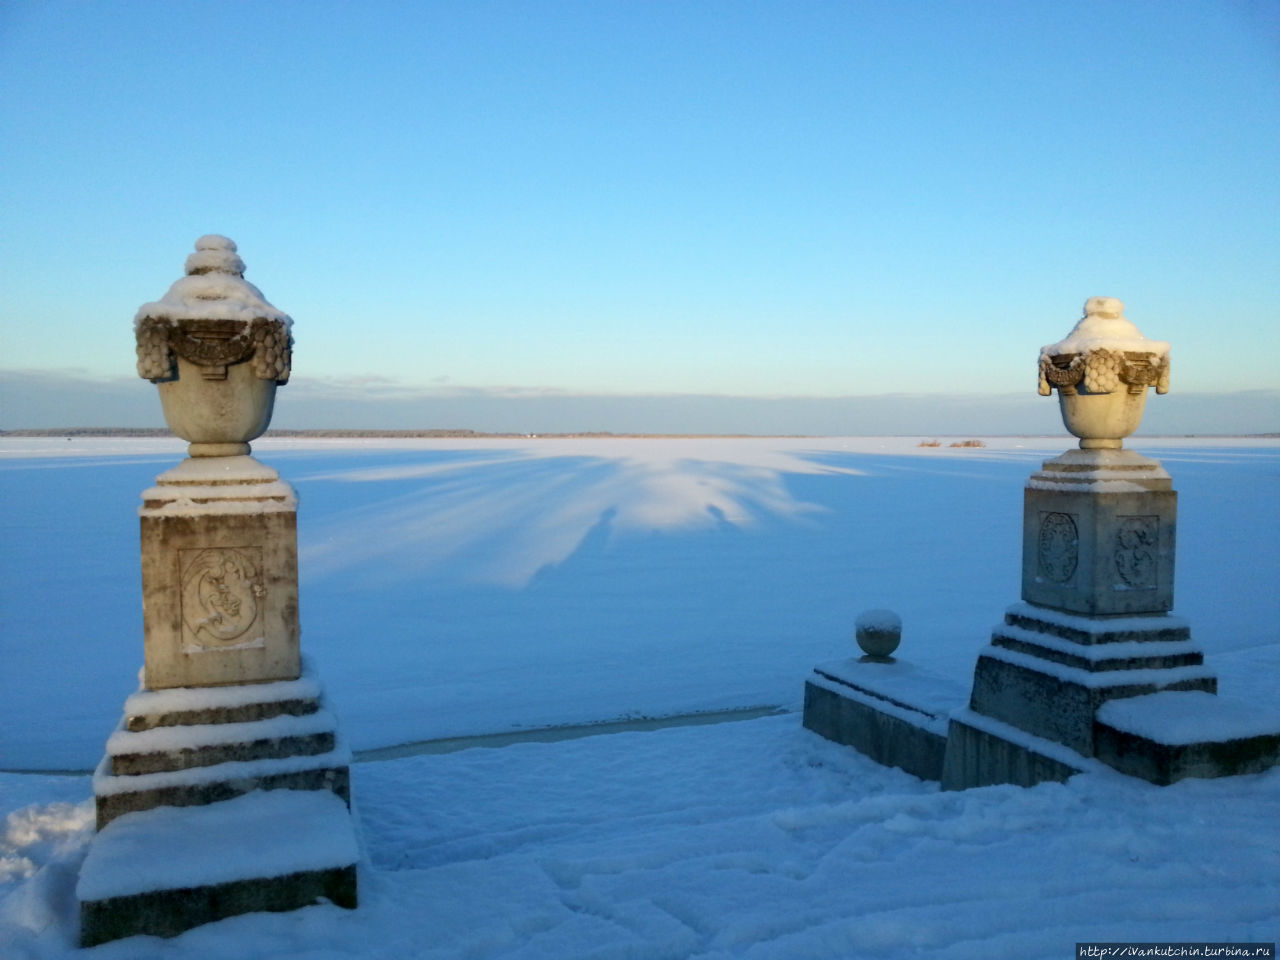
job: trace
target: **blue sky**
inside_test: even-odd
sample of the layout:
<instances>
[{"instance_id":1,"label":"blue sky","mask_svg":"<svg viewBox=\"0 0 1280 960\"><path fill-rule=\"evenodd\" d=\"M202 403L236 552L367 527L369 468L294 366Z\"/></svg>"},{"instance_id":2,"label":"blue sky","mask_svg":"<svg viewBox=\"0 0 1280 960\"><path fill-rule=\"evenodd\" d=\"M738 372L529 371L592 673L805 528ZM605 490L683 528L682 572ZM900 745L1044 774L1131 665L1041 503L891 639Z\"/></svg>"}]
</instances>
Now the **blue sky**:
<instances>
[{"instance_id":1,"label":"blue sky","mask_svg":"<svg viewBox=\"0 0 1280 960\"><path fill-rule=\"evenodd\" d=\"M466 418L468 396L519 406L531 396L638 398L696 395L760 398L869 397L886 394L1034 396L1036 350L1066 334L1088 295L1119 296L1146 335L1172 342L1175 392L1275 391L1280 385L1280 8L1273 2L589 2L120 2L92 4L11 0L0 9L0 301L4 382L124 387L132 371L132 313L176 280L196 236L217 231L237 240L251 280L295 320L298 406L282 392L276 425L313 425L302 398L360 396L374 427L448 399L451 416ZM0 427L42 425L31 392L11 389ZM158 424L158 405L137 380L129 388ZM102 414L87 390L81 423ZM557 421L536 429L610 428Z\"/></svg>"}]
</instances>

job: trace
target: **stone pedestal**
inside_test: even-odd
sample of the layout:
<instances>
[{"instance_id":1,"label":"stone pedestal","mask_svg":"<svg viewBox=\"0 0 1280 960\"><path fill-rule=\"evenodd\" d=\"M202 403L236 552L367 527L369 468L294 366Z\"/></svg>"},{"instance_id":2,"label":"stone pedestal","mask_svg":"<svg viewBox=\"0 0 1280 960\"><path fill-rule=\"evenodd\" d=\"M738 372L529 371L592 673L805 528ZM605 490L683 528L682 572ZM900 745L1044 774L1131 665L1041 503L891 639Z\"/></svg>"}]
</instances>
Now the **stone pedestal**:
<instances>
[{"instance_id":1,"label":"stone pedestal","mask_svg":"<svg viewBox=\"0 0 1280 960\"><path fill-rule=\"evenodd\" d=\"M1158 462L1126 450L1074 450L1046 462L1029 480L1024 493L1022 599L1039 606L1090 616L1166 613L1172 608L1175 541L1176 497L1169 477Z\"/></svg>"},{"instance_id":2,"label":"stone pedestal","mask_svg":"<svg viewBox=\"0 0 1280 960\"><path fill-rule=\"evenodd\" d=\"M247 683L297 679L300 669L295 495L272 469L248 456L190 458L158 477L156 486L144 491L141 524L146 687L153 690L184 686Z\"/></svg>"}]
</instances>

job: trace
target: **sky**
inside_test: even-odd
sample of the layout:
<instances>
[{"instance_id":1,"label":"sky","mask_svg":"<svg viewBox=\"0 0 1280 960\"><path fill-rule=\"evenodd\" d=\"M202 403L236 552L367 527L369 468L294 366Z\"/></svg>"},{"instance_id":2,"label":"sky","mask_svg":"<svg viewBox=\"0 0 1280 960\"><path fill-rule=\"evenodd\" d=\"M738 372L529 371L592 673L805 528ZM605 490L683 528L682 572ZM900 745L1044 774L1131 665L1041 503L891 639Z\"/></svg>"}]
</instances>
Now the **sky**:
<instances>
[{"instance_id":1,"label":"sky","mask_svg":"<svg viewBox=\"0 0 1280 960\"><path fill-rule=\"evenodd\" d=\"M1173 343L1173 395L1150 402L1151 427L1179 433L1280 431L1280 3L1242 0L1159 2L475 2L8 2L0 19L0 427L161 425L153 389L133 374L132 315L176 280L197 236L221 232L237 241L251 281L295 320L295 380L279 394L275 425L683 432L1060 432L1053 403L1034 396L1036 351L1066 335L1090 295L1118 296L1145 335Z\"/></svg>"}]
</instances>

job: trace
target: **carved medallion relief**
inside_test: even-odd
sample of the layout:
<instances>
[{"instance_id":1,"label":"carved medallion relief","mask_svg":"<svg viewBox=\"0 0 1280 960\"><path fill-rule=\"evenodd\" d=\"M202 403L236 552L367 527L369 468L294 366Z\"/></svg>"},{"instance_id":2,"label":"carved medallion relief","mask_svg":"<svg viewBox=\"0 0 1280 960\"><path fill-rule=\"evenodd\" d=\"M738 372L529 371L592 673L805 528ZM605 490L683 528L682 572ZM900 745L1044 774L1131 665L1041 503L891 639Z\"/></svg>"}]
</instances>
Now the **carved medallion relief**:
<instances>
[{"instance_id":1,"label":"carved medallion relief","mask_svg":"<svg viewBox=\"0 0 1280 960\"><path fill-rule=\"evenodd\" d=\"M1058 512L1042 513L1038 541L1038 575L1045 580L1056 583L1068 583L1078 567L1079 553L1079 539L1077 526L1071 514Z\"/></svg>"},{"instance_id":2,"label":"carved medallion relief","mask_svg":"<svg viewBox=\"0 0 1280 960\"><path fill-rule=\"evenodd\" d=\"M181 583L181 607L184 647L215 649L263 641L260 627L261 613L266 593L262 575L262 547L257 547L189 549L179 551Z\"/></svg>"},{"instance_id":3,"label":"carved medallion relief","mask_svg":"<svg viewBox=\"0 0 1280 960\"><path fill-rule=\"evenodd\" d=\"M1159 519L1155 516L1132 516L1118 518L1119 525L1116 533L1114 551L1114 563L1121 584L1131 589L1144 589L1155 588L1157 584L1157 560L1159 537Z\"/></svg>"}]
</instances>

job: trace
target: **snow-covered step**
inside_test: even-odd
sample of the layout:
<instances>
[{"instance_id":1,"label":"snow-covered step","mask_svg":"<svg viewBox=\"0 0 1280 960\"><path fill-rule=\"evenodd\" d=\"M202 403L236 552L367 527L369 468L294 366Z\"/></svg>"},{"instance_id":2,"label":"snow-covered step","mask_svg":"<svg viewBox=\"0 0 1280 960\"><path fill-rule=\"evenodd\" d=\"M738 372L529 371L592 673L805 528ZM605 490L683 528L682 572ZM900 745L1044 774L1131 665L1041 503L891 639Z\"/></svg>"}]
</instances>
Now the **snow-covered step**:
<instances>
[{"instance_id":1,"label":"snow-covered step","mask_svg":"<svg viewBox=\"0 0 1280 960\"><path fill-rule=\"evenodd\" d=\"M138 775L239 761L326 753L334 750L336 721L325 709L300 716L282 715L246 722L229 722L157 726L137 731L120 728L108 738L106 750L111 762L112 773L119 775Z\"/></svg>"},{"instance_id":2,"label":"snow-covered step","mask_svg":"<svg viewBox=\"0 0 1280 960\"><path fill-rule=\"evenodd\" d=\"M122 815L166 805L184 807L221 802L260 789L316 790L333 794L348 804L350 751L339 740L337 719L325 708L322 688L307 664L297 680L200 688L140 689L126 700L122 723L108 739L105 756L94 775L97 822L100 829Z\"/></svg>"},{"instance_id":3,"label":"snow-covered step","mask_svg":"<svg viewBox=\"0 0 1280 960\"><path fill-rule=\"evenodd\" d=\"M260 789L322 790L333 793L346 803L350 801L350 750L340 740L333 750L323 754L227 762L215 765L137 775L116 775L111 772L109 757L104 757L93 777L97 825L100 829L122 815L163 805L182 807L220 802Z\"/></svg>"},{"instance_id":4,"label":"snow-covered step","mask_svg":"<svg viewBox=\"0 0 1280 960\"><path fill-rule=\"evenodd\" d=\"M87 946L134 935L172 936L200 924L247 912L291 910L326 899L343 907L356 907L356 865L360 852L346 804L329 791L260 791L212 805L180 808L162 807L122 816L98 832L82 867L76 893L81 905L81 944Z\"/></svg>"},{"instance_id":5,"label":"snow-covered step","mask_svg":"<svg viewBox=\"0 0 1280 960\"><path fill-rule=\"evenodd\" d=\"M1165 785L1188 777L1217 777L1261 772L1280 763L1280 709L1271 704L1263 704L1215 696L1199 691L1169 691L1105 703L1099 710L1095 726L1095 756L1119 771Z\"/></svg>"}]
</instances>

